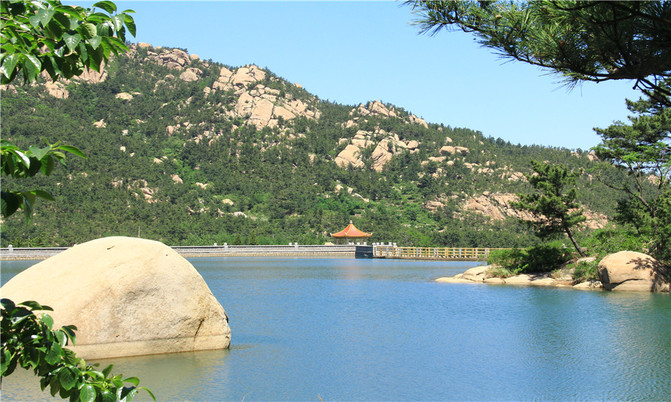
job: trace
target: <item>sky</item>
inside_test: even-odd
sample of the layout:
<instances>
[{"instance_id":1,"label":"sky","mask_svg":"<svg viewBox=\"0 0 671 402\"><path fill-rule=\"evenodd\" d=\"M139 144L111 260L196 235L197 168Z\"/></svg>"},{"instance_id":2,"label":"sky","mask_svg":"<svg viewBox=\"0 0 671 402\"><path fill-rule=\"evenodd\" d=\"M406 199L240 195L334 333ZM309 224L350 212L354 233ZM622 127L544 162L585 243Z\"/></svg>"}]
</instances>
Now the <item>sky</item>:
<instances>
[{"instance_id":1,"label":"sky","mask_svg":"<svg viewBox=\"0 0 671 402\"><path fill-rule=\"evenodd\" d=\"M353 106L375 100L399 106L429 122L481 131L487 137L501 138L514 144L551 146L586 150L601 142L593 127L606 127L617 120L626 121L629 114L625 106L625 99L639 99L631 81L585 83L571 90L563 84L560 76L520 62L504 59L477 43L473 35L457 31L442 31L434 36L420 34L411 8L395 1L236 1L117 1L119 9L133 9L138 34L129 40L159 46L184 48L191 54L233 67L256 64L291 82L301 84L306 90L322 99ZM94 3L63 0L67 4L89 6Z\"/></svg>"}]
</instances>

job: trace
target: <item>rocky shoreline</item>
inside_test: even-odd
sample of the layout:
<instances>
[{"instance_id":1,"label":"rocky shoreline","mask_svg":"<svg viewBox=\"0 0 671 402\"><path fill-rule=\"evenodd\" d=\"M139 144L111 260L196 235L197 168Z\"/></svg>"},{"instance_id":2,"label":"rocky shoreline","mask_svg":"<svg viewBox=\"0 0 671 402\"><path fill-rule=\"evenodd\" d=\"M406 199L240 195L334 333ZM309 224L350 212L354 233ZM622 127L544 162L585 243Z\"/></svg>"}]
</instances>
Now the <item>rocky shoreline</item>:
<instances>
[{"instance_id":1,"label":"rocky shoreline","mask_svg":"<svg viewBox=\"0 0 671 402\"><path fill-rule=\"evenodd\" d=\"M570 269L562 269L557 271L533 274L521 274L505 278L495 276L492 272L493 266L483 266L475 267L453 277L445 277L436 279L437 282L448 283L458 283L511 285L526 286L565 287L582 290L632 291L641 292L671 292L670 275L658 261L648 255L636 252L622 251L605 257L598 263L599 281L593 280L578 283L574 282Z\"/></svg>"},{"instance_id":2,"label":"rocky shoreline","mask_svg":"<svg viewBox=\"0 0 671 402\"><path fill-rule=\"evenodd\" d=\"M435 279L437 282L446 283L460 283L506 285L529 286L558 287L563 287L584 290L602 290L604 287L601 281L588 281L575 284L573 278L569 275L553 276L551 272L535 274L521 274L505 278L497 277L493 276L490 272L493 266L478 266L470 269L453 277L443 277Z\"/></svg>"}]
</instances>

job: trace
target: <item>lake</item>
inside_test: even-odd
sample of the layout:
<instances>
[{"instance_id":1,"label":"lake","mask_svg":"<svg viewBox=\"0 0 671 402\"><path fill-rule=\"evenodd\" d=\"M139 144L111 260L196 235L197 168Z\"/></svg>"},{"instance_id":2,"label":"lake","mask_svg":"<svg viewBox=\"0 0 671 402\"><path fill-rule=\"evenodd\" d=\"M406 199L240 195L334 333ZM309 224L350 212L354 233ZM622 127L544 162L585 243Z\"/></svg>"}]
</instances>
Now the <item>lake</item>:
<instances>
[{"instance_id":1,"label":"lake","mask_svg":"<svg viewBox=\"0 0 671 402\"><path fill-rule=\"evenodd\" d=\"M671 396L671 295L582 291L570 289L435 283L434 278L460 273L478 263L367 259L255 258L190 258L228 314L232 331L231 350L186 353L105 360L103 364L115 363L115 372L136 376L162 400L403 400L668 400ZM31 373L18 372L2 381L3 400L33 400L46 398ZM2 262L2 283L33 262Z\"/></svg>"}]
</instances>

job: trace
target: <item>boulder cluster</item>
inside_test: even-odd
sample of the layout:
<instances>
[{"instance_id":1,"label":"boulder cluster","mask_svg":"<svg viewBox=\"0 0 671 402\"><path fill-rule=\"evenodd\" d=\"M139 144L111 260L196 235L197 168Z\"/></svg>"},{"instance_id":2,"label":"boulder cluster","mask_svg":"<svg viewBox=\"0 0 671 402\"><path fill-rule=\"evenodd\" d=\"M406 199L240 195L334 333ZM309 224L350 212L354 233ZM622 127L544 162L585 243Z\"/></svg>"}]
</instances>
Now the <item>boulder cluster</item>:
<instances>
[{"instance_id":1,"label":"boulder cluster","mask_svg":"<svg viewBox=\"0 0 671 402\"><path fill-rule=\"evenodd\" d=\"M234 109L226 111L226 114L233 118L244 118L258 129L266 127L278 127L280 119L284 121L290 121L299 116L317 120L321 115L320 111L287 94L282 95L280 90L267 87L260 82L266 80L267 73L255 65L251 65L238 68L232 71L224 67L221 68L219 78L212 86L212 90L233 90L236 96L238 97Z\"/></svg>"},{"instance_id":2,"label":"boulder cluster","mask_svg":"<svg viewBox=\"0 0 671 402\"><path fill-rule=\"evenodd\" d=\"M360 168L366 166L362 156L364 148L365 149L375 146L370 156L371 161L371 168L378 172L382 171L385 165L391 160L394 155L407 151L411 153L419 152L419 142L414 140L403 140L399 138L398 134L392 133L388 133L380 128L372 132L363 130L359 130L351 140L344 138L340 138L340 143L349 143L336 157L335 161L338 166L343 167L352 166L356 168Z\"/></svg>"},{"instance_id":3,"label":"boulder cluster","mask_svg":"<svg viewBox=\"0 0 671 402\"><path fill-rule=\"evenodd\" d=\"M604 257L598 264L598 268L600 281L587 281L578 283L574 282L569 270L560 270L556 273L549 272L536 274L522 274L504 278L495 276L492 272L492 266L483 266L472 268L453 277L445 277L436 279L436 281L446 283L472 283L565 287L571 287L584 290L599 289L614 291L661 292L671 292L671 282L669 282L669 274L659 262L646 254L628 251L622 251ZM587 258L583 261L594 261L594 258Z\"/></svg>"}]
</instances>

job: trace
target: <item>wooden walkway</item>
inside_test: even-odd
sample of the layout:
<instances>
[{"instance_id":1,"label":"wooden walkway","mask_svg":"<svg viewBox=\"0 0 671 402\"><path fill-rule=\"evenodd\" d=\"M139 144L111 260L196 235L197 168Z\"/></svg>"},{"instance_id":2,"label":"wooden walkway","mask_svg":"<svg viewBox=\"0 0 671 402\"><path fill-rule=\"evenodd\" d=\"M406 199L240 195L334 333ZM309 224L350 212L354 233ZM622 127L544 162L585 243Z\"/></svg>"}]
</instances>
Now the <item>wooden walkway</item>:
<instances>
[{"instance_id":1,"label":"wooden walkway","mask_svg":"<svg viewBox=\"0 0 671 402\"><path fill-rule=\"evenodd\" d=\"M458 248L436 247L402 247L382 245L373 245L373 258L422 259L449 260L462 261L485 261L491 250L498 250L495 248Z\"/></svg>"}]
</instances>

